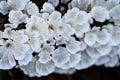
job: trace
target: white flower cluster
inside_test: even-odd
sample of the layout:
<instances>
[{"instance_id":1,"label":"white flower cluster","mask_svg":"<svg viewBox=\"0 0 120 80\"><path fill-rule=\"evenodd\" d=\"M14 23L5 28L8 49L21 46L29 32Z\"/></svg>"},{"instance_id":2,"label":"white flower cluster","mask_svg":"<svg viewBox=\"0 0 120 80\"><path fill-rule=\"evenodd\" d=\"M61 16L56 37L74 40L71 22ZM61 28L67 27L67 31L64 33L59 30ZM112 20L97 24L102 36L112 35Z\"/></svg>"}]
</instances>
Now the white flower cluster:
<instances>
[{"instance_id":1,"label":"white flower cluster","mask_svg":"<svg viewBox=\"0 0 120 80\"><path fill-rule=\"evenodd\" d=\"M89 67L93 65L103 65L107 67L112 67L120 65L119 59L120 57L120 0L72 0L70 3L70 0L61 0L61 2L58 1L60 0L49 0L43 4L43 8L39 10L38 6L36 4L29 0L8 0L6 1L4 0L0 2L0 12L4 15L8 15L8 19L9 23L4 24L4 30L0 32L0 69L10 69L14 67L19 68L24 71L24 73L30 76L30 77L35 76L45 76L51 73L55 72L63 74L70 74L78 70L84 69ZM65 12L63 16L60 12L55 9L58 5L60 3L64 3L64 4L68 3L69 1L68 7L69 7L66 13ZM23 29L19 29L19 26L22 26L22 28ZM23 27L21 24L25 24Z\"/></svg>"}]
</instances>

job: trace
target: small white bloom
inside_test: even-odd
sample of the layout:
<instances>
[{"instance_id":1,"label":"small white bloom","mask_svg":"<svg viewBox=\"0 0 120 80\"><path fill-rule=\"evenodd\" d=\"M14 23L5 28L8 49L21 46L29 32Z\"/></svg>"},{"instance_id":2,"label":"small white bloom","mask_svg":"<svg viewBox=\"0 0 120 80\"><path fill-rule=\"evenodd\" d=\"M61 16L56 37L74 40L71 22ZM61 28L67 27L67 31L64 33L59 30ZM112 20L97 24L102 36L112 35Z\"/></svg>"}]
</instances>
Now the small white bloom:
<instances>
[{"instance_id":1,"label":"small white bloom","mask_svg":"<svg viewBox=\"0 0 120 80\"><path fill-rule=\"evenodd\" d=\"M9 16L9 20L10 22L15 24L26 23L28 18L29 17L25 14L24 14L20 11L12 11L14 10L10 11Z\"/></svg>"},{"instance_id":2,"label":"small white bloom","mask_svg":"<svg viewBox=\"0 0 120 80\"><path fill-rule=\"evenodd\" d=\"M23 10L25 8L26 0L20 1L22 0L8 0L8 4L12 10Z\"/></svg>"},{"instance_id":3,"label":"small white bloom","mask_svg":"<svg viewBox=\"0 0 120 80\"><path fill-rule=\"evenodd\" d=\"M50 61L45 64L43 64L38 61L36 61L36 66L35 66L37 73L41 74L43 76L47 75L53 72L55 68L54 62Z\"/></svg>"},{"instance_id":4,"label":"small white bloom","mask_svg":"<svg viewBox=\"0 0 120 80\"><path fill-rule=\"evenodd\" d=\"M40 75L38 76L41 76L41 74L39 74L36 70L36 64L37 60L35 56L30 63L29 61L29 64L21 66L20 67L20 68L25 74L30 76L31 77Z\"/></svg>"},{"instance_id":5,"label":"small white bloom","mask_svg":"<svg viewBox=\"0 0 120 80\"><path fill-rule=\"evenodd\" d=\"M120 10L120 5L118 5L114 7L110 10L110 15L115 23L116 25L120 25L119 21L120 23L120 14L119 16L120 12L119 8Z\"/></svg>"},{"instance_id":6,"label":"small white bloom","mask_svg":"<svg viewBox=\"0 0 120 80\"><path fill-rule=\"evenodd\" d=\"M101 45L101 46L96 48L96 49L101 55L105 55L109 54L112 49L113 48L109 45L107 44L105 45Z\"/></svg>"},{"instance_id":7,"label":"small white bloom","mask_svg":"<svg viewBox=\"0 0 120 80\"><path fill-rule=\"evenodd\" d=\"M76 64L75 69L78 69L79 70L87 68L91 66L95 63L97 59L93 58L90 57L86 52L82 52L81 55L81 59L77 65Z\"/></svg>"},{"instance_id":8,"label":"small white bloom","mask_svg":"<svg viewBox=\"0 0 120 80\"><path fill-rule=\"evenodd\" d=\"M72 8L72 9L67 11L67 12L64 16L66 23L73 24L75 24L75 20L74 19L78 16L79 10L78 8Z\"/></svg>"},{"instance_id":9,"label":"small white bloom","mask_svg":"<svg viewBox=\"0 0 120 80\"><path fill-rule=\"evenodd\" d=\"M56 7L57 5L58 7L59 1L60 0L48 0L48 2L52 4L52 5Z\"/></svg>"},{"instance_id":10,"label":"small white bloom","mask_svg":"<svg viewBox=\"0 0 120 80\"><path fill-rule=\"evenodd\" d=\"M48 36L49 38L49 32L48 27L49 27L47 23L44 19L34 15L32 16L31 17L31 18L29 22L28 22L26 26L27 30L30 30L32 32L38 32L39 36L41 40L41 42L47 39Z\"/></svg>"},{"instance_id":11,"label":"small white bloom","mask_svg":"<svg viewBox=\"0 0 120 80\"><path fill-rule=\"evenodd\" d=\"M99 6L95 6L97 7L93 7L90 13L91 15L95 20L99 22L103 22L107 19L109 19L109 11L103 7Z\"/></svg>"},{"instance_id":12,"label":"small white bloom","mask_svg":"<svg viewBox=\"0 0 120 80\"><path fill-rule=\"evenodd\" d=\"M87 12L83 11L79 11L76 17L74 19L73 17L75 24L82 25L88 22L89 18L89 14L88 16Z\"/></svg>"},{"instance_id":13,"label":"small white bloom","mask_svg":"<svg viewBox=\"0 0 120 80\"><path fill-rule=\"evenodd\" d=\"M116 46L120 44L120 27L116 26L115 26L112 31L111 36L110 43L112 46Z\"/></svg>"},{"instance_id":14,"label":"small white bloom","mask_svg":"<svg viewBox=\"0 0 120 80\"><path fill-rule=\"evenodd\" d=\"M72 54L74 54L80 50L80 42L75 40L75 39L71 37L69 40L70 41L67 41L66 45L66 49Z\"/></svg>"},{"instance_id":15,"label":"small white bloom","mask_svg":"<svg viewBox=\"0 0 120 80\"><path fill-rule=\"evenodd\" d=\"M94 48L88 47L86 50L87 54L92 58L96 58L96 59L100 57L101 55L102 57L101 53L100 53Z\"/></svg>"},{"instance_id":16,"label":"small white bloom","mask_svg":"<svg viewBox=\"0 0 120 80\"><path fill-rule=\"evenodd\" d=\"M27 11L29 15L35 15L39 14L39 10L36 4L35 4L30 1L25 5L25 9L23 9Z\"/></svg>"},{"instance_id":17,"label":"small white bloom","mask_svg":"<svg viewBox=\"0 0 120 80\"><path fill-rule=\"evenodd\" d=\"M49 17L49 23L52 27L53 25L53 28L57 27L59 22L60 19L61 21L61 16L62 16L60 12L56 11L55 11L51 13Z\"/></svg>"},{"instance_id":18,"label":"small white bloom","mask_svg":"<svg viewBox=\"0 0 120 80\"><path fill-rule=\"evenodd\" d=\"M52 55L53 57L53 61L54 61L56 66L59 65L61 65L67 62L68 60L69 62L70 56L70 55L68 51L67 52L66 48L60 47L54 51Z\"/></svg>"},{"instance_id":19,"label":"small white bloom","mask_svg":"<svg viewBox=\"0 0 120 80\"><path fill-rule=\"evenodd\" d=\"M68 69L73 68L78 64L81 59L81 54L77 53L79 54L71 54L70 56L70 60L66 63L62 65L59 65L59 68L64 69Z\"/></svg>"},{"instance_id":20,"label":"small white bloom","mask_svg":"<svg viewBox=\"0 0 120 80\"><path fill-rule=\"evenodd\" d=\"M9 10L9 6L6 1L1 1L0 4L0 13L3 13L1 14L6 15L7 14Z\"/></svg>"},{"instance_id":21,"label":"small white bloom","mask_svg":"<svg viewBox=\"0 0 120 80\"><path fill-rule=\"evenodd\" d=\"M97 36L97 42L103 45L109 42L111 38L111 34L110 33L109 34L107 30L103 29L100 31L96 32Z\"/></svg>"},{"instance_id":22,"label":"small white bloom","mask_svg":"<svg viewBox=\"0 0 120 80\"><path fill-rule=\"evenodd\" d=\"M55 48L54 47L49 45L50 44L44 44L38 56L40 57L39 60L39 62L45 64L52 59L52 56L51 56L54 51Z\"/></svg>"},{"instance_id":23,"label":"small white bloom","mask_svg":"<svg viewBox=\"0 0 120 80\"><path fill-rule=\"evenodd\" d=\"M32 52L33 54L33 50L31 48L26 52L25 56L22 60L18 60L18 64L21 66L26 65L28 65L30 61L31 62L33 58Z\"/></svg>"},{"instance_id":24,"label":"small white bloom","mask_svg":"<svg viewBox=\"0 0 120 80\"><path fill-rule=\"evenodd\" d=\"M10 40L6 40L5 42L4 40L4 44L0 46L2 47L0 48L3 54L2 58L0 60L1 67L0 68L3 69L9 69L15 66L16 63L15 60L21 60L25 57L25 53L29 50L29 46L26 44L18 43ZM4 65L4 67L1 66Z\"/></svg>"},{"instance_id":25,"label":"small white bloom","mask_svg":"<svg viewBox=\"0 0 120 80\"><path fill-rule=\"evenodd\" d=\"M25 34L28 38L28 41L27 41L30 46L32 50L36 52L41 50L40 45L40 41L39 34L35 32L32 32L28 30L25 30Z\"/></svg>"},{"instance_id":26,"label":"small white bloom","mask_svg":"<svg viewBox=\"0 0 120 80\"><path fill-rule=\"evenodd\" d=\"M90 46L94 45L97 39L97 35L95 33L91 32L87 33L86 32L84 40L87 45Z\"/></svg>"},{"instance_id":27,"label":"small white bloom","mask_svg":"<svg viewBox=\"0 0 120 80\"><path fill-rule=\"evenodd\" d=\"M43 6L41 10L41 12L45 12L52 13L54 10L55 9L53 5L47 2L46 1L43 5Z\"/></svg>"}]
</instances>

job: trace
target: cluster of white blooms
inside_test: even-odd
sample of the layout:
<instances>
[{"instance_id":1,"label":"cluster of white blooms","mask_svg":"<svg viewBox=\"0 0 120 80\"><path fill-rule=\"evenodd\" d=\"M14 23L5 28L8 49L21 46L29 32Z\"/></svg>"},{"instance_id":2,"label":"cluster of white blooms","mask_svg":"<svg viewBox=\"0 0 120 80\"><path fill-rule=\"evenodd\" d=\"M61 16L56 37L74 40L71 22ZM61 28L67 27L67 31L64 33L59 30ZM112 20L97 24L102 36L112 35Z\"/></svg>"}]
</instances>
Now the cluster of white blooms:
<instances>
[{"instance_id":1,"label":"cluster of white blooms","mask_svg":"<svg viewBox=\"0 0 120 80\"><path fill-rule=\"evenodd\" d=\"M29 0L2 0L0 3L0 14L8 16L8 20L9 22L4 24L4 30L0 30L0 69L10 69L14 67L19 68L24 71L24 73L30 76L30 77L37 76L45 76L49 74L54 72L62 74L71 74L77 70L79 70L87 68L93 65L103 65L107 67L111 67L118 66L120 65L119 58L120 60L120 0L59 0L49 0L43 4L42 9L39 9L37 5L31 1ZM68 9L64 13L64 15L59 11L55 9L61 4L67 4ZM21 26L23 28L18 28Z\"/></svg>"}]
</instances>

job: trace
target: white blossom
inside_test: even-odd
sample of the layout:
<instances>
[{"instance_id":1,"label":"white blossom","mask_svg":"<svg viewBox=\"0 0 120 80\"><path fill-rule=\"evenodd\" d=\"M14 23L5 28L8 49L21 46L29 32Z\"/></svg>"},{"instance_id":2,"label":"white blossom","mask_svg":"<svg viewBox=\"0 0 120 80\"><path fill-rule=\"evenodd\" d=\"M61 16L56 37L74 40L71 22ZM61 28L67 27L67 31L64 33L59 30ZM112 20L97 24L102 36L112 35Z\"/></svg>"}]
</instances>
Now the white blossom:
<instances>
[{"instance_id":1,"label":"white blossom","mask_svg":"<svg viewBox=\"0 0 120 80\"><path fill-rule=\"evenodd\" d=\"M0 47L2 48L0 48L3 55L3 57L2 55L0 61L1 67L0 68L3 69L9 69L15 66L16 64L15 60L22 60L25 56L26 54L25 53L29 50L29 46L26 44L19 43L11 41L12 40L6 40L8 41L4 41L4 44Z\"/></svg>"},{"instance_id":2,"label":"white blossom","mask_svg":"<svg viewBox=\"0 0 120 80\"><path fill-rule=\"evenodd\" d=\"M48 2L52 4L52 5L56 7L57 5L58 7L59 1L60 0L48 0Z\"/></svg>"},{"instance_id":3,"label":"white blossom","mask_svg":"<svg viewBox=\"0 0 120 80\"><path fill-rule=\"evenodd\" d=\"M89 32L90 33L86 33L85 36L84 40L87 45L90 46L94 45L97 39L97 35L95 33Z\"/></svg>"},{"instance_id":4,"label":"white blossom","mask_svg":"<svg viewBox=\"0 0 120 80\"><path fill-rule=\"evenodd\" d=\"M54 6L51 4L47 2L46 1L43 5L43 6L41 10L42 12L46 12L51 13L54 11Z\"/></svg>"},{"instance_id":5,"label":"white blossom","mask_svg":"<svg viewBox=\"0 0 120 80\"><path fill-rule=\"evenodd\" d=\"M23 10L26 10L29 15L35 15L39 14L39 10L36 4L35 4L30 1L25 5L25 9Z\"/></svg>"},{"instance_id":6,"label":"white blossom","mask_svg":"<svg viewBox=\"0 0 120 80\"><path fill-rule=\"evenodd\" d=\"M9 20L10 22L15 24L26 23L28 18L29 17L25 14L24 14L20 11L12 11L14 10L10 11L9 16Z\"/></svg>"},{"instance_id":7,"label":"white blossom","mask_svg":"<svg viewBox=\"0 0 120 80\"><path fill-rule=\"evenodd\" d=\"M107 19L109 19L109 11L103 7L99 6L95 6L97 7L93 7L90 13L93 18L97 21L99 22L103 22ZM99 15L99 16L98 17L98 15Z\"/></svg>"},{"instance_id":8,"label":"white blossom","mask_svg":"<svg viewBox=\"0 0 120 80\"><path fill-rule=\"evenodd\" d=\"M74 54L80 50L80 42L76 41L75 39L71 37L69 40L70 41L67 41L66 45L66 49L72 54Z\"/></svg>"},{"instance_id":9,"label":"white blossom","mask_svg":"<svg viewBox=\"0 0 120 80\"><path fill-rule=\"evenodd\" d=\"M0 4L0 13L3 13L1 14L6 15L9 11L9 6L6 1L1 1Z\"/></svg>"},{"instance_id":10,"label":"white blossom","mask_svg":"<svg viewBox=\"0 0 120 80\"><path fill-rule=\"evenodd\" d=\"M20 1L22 0L8 0L8 5L10 6L11 10L23 10L24 9L26 4L26 0Z\"/></svg>"},{"instance_id":11,"label":"white blossom","mask_svg":"<svg viewBox=\"0 0 120 80\"><path fill-rule=\"evenodd\" d=\"M53 57L53 62L54 60L56 67L58 64L58 66L63 64L67 62L68 60L69 62L70 56L70 55L66 48L60 47L57 49L56 49L52 55Z\"/></svg>"}]
</instances>

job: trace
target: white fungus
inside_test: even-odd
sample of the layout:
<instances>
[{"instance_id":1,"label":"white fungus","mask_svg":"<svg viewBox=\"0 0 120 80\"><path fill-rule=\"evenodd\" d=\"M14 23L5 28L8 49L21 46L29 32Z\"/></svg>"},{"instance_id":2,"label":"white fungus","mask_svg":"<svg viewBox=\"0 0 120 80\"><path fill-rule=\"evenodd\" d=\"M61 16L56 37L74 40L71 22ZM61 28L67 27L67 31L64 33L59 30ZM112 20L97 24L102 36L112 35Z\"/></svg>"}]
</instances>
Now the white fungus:
<instances>
[{"instance_id":1,"label":"white fungus","mask_svg":"<svg viewBox=\"0 0 120 80\"><path fill-rule=\"evenodd\" d=\"M38 76L36 77L46 76L54 72L61 74L73 74L77 70L85 69L93 65L103 65L106 67L110 67L119 66L120 64L119 57L120 59L120 4L120 0L49 0L43 3L43 6L38 6L30 0L7 0L3 1L0 1L0 24L2 24L0 30L0 69L11 69L16 66L22 70L25 74L31 77Z\"/></svg>"}]
</instances>

